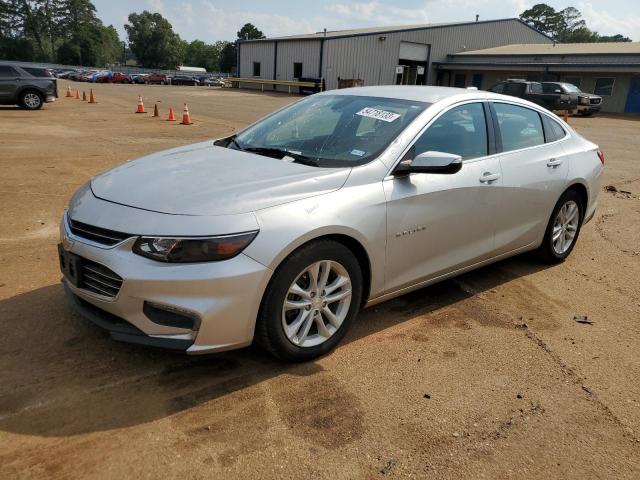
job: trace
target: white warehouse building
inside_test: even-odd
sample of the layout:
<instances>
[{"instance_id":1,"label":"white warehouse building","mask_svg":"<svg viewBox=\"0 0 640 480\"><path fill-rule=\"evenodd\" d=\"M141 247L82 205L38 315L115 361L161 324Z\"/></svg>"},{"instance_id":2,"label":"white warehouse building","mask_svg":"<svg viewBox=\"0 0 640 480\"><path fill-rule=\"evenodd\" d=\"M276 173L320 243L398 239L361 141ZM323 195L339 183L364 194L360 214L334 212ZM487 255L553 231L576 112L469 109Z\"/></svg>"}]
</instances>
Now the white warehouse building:
<instances>
[{"instance_id":1,"label":"white warehouse building","mask_svg":"<svg viewBox=\"0 0 640 480\"><path fill-rule=\"evenodd\" d=\"M441 24L417 25L397 27L377 27L338 31L329 31L284 37L239 41L237 50L238 60L237 77L260 80L289 81L304 79L324 80L326 89L333 89L352 84L370 85L393 84L428 85L437 83L435 64L447 61L448 55L512 44L544 44L553 43L552 39L518 19L507 19ZM481 87L483 83L482 74L478 74L473 78L465 79L465 84Z\"/></svg>"}]
</instances>

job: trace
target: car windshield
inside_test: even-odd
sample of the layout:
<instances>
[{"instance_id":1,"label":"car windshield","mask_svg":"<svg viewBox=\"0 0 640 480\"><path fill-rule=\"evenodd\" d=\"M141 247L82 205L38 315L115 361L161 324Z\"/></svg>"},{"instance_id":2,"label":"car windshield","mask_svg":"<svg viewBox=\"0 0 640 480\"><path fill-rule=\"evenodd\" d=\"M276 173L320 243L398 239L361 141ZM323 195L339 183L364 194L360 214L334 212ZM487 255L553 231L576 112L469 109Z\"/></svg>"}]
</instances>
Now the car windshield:
<instances>
[{"instance_id":1,"label":"car windshield","mask_svg":"<svg viewBox=\"0 0 640 480\"><path fill-rule=\"evenodd\" d=\"M367 163L381 153L429 104L422 102L398 99L352 95L319 95L309 97L266 118L234 137L226 146L260 154L277 157L321 167L349 167Z\"/></svg>"},{"instance_id":2,"label":"car windshield","mask_svg":"<svg viewBox=\"0 0 640 480\"><path fill-rule=\"evenodd\" d=\"M576 86L572 84L568 83L563 83L562 85L567 92L576 93L581 93L581 90Z\"/></svg>"}]
</instances>

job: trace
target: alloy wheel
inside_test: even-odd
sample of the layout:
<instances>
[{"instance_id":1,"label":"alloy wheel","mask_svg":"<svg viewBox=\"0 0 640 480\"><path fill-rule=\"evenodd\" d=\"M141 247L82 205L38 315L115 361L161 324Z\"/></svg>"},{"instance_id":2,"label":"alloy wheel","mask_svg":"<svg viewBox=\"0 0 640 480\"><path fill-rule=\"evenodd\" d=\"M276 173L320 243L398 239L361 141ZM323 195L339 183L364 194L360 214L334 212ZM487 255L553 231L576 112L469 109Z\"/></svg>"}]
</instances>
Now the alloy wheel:
<instances>
[{"instance_id":1,"label":"alloy wheel","mask_svg":"<svg viewBox=\"0 0 640 480\"><path fill-rule=\"evenodd\" d=\"M554 223L552 237L553 248L556 254L561 255L567 252L573 243L576 235L580 219L579 208L575 201L571 200L564 203L559 210Z\"/></svg>"},{"instance_id":2,"label":"alloy wheel","mask_svg":"<svg viewBox=\"0 0 640 480\"><path fill-rule=\"evenodd\" d=\"M30 109L34 109L40 106L41 102L41 100L39 96L35 93L29 92L24 95L23 100L24 104Z\"/></svg>"},{"instance_id":3,"label":"alloy wheel","mask_svg":"<svg viewBox=\"0 0 640 480\"><path fill-rule=\"evenodd\" d=\"M322 344L338 331L349 311L351 305L352 293L351 279L345 267L336 261L326 260L321 260L310 265L299 274L291 285L283 302L282 315L282 324L286 337L295 345L302 347L312 347Z\"/></svg>"}]
</instances>

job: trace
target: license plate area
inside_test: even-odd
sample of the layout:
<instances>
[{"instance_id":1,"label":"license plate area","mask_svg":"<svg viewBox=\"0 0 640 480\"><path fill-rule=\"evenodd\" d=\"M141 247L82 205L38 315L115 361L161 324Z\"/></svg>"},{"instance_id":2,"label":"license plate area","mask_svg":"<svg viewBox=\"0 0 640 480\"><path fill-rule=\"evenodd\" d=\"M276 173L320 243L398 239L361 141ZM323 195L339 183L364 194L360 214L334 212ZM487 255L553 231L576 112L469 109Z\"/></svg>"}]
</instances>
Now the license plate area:
<instances>
[{"instance_id":1,"label":"license plate area","mask_svg":"<svg viewBox=\"0 0 640 480\"><path fill-rule=\"evenodd\" d=\"M82 277L81 268L82 258L70 252L64 250L62 244L58 244L58 248L60 267L65 278L73 285L77 287L80 287L82 283Z\"/></svg>"}]
</instances>

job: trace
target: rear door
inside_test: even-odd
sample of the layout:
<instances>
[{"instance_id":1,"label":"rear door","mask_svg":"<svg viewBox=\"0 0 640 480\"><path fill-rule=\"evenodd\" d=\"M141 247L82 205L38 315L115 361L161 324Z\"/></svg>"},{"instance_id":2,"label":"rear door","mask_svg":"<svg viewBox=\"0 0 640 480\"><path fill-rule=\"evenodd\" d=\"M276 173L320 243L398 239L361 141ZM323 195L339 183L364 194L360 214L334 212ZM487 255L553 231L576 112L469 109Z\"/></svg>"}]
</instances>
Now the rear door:
<instances>
[{"instance_id":1,"label":"rear door","mask_svg":"<svg viewBox=\"0 0 640 480\"><path fill-rule=\"evenodd\" d=\"M9 65L0 65L0 100L6 100L15 99L18 87L19 77L20 76L18 71Z\"/></svg>"},{"instance_id":2,"label":"rear door","mask_svg":"<svg viewBox=\"0 0 640 480\"><path fill-rule=\"evenodd\" d=\"M431 122L417 138L403 159L410 159L425 151L439 151L460 155L463 159L462 170L453 174L417 174L387 177L383 183L387 204L387 232L386 291L394 291L408 285L431 279L490 257L494 246L495 212L498 208L501 182L499 162L493 153L492 126L487 120L490 116L483 103L475 101L451 107Z\"/></svg>"},{"instance_id":3,"label":"rear door","mask_svg":"<svg viewBox=\"0 0 640 480\"><path fill-rule=\"evenodd\" d=\"M491 105L496 133L497 149L502 152L498 156L502 174L502 200L500 208L496 210L496 253L500 254L530 245L540 240L554 206L565 186L569 165L561 141L567 134L560 124L550 116L526 107L505 102L493 101Z\"/></svg>"}]
</instances>

